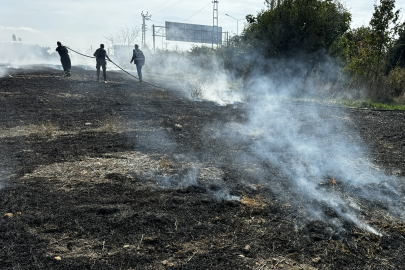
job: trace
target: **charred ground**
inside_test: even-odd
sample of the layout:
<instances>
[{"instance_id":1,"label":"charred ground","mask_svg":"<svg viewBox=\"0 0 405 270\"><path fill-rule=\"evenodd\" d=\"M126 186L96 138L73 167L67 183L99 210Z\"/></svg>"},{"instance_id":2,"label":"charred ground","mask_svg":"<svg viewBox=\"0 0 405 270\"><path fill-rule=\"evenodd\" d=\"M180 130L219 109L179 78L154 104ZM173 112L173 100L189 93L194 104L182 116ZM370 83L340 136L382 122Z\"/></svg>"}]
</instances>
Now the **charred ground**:
<instances>
[{"instance_id":1,"label":"charred ground","mask_svg":"<svg viewBox=\"0 0 405 270\"><path fill-rule=\"evenodd\" d=\"M170 92L145 84L140 84L119 73L109 72L109 84L94 82L94 71L73 67L73 77L64 79L60 71L38 67L33 69L11 70L8 76L0 79L0 175L4 180L0 195L2 214L14 214L0 220L0 268L5 269L403 269L405 245L405 224L385 214L383 205L359 200L360 211L365 220L384 234L380 237L362 230L352 224L343 221L344 231L322 222L300 223L300 207L273 193L272 189L258 183L241 169L242 164L235 164L231 158L235 152L244 150L244 144L237 149L229 149L223 141L215 137L214 128L231 121L245 122L245 111L242 105L218 106L210 102L193 102L174 91ZM371 150L370 156L381 169L399 176L405 176L405 157L404 112L358 110L324 107L325 116L335 114L348 119L347 124L357 131ZM217 200L222 191L241 197L241 201ZM195 183L191 179L197 165L199 174ZM269 178L277 178L277 171L269 170ZM327 182L327 188L331 189L331 182Z\"/></svg>"}]
</instances>

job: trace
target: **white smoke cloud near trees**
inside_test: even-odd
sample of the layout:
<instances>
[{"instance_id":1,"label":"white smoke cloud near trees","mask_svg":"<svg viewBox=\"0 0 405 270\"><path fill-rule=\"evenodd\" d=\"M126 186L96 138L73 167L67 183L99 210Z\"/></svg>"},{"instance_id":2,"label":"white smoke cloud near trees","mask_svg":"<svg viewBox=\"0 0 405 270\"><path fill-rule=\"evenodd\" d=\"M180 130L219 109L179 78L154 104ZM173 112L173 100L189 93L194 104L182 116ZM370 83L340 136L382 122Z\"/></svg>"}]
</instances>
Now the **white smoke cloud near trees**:
<instances>
[{"instance_id":1,"label":"white smoke cloud near trees","mask_svg":"<svg viewBox=\"0 0 405 270\"><path fill-rule=\"evenodd\" d=\"M147 49L146 51L147 63L144 69L145 74L153 81L160 83L164 83L164 86L179 91L183 91L186 97L196 100L205 100L215 102L221 105L229 104L241 101L242 96L243 80L234 76L232 73L224 69L222 61L215 56L210 54L198 55L193 55L188 52L178 51L159 51L152 53Z\"/></svg>"},{"instance_id":2,"label":"white smoke cloud near trees","mask_svg":"<svg viewBox=\"0 0 405 270\"><path fill-rule=\"evenodd\" d=\"M360 197L373 201L380 201L387 205L390 212L398 216L403 216L403 208L402 203L398 201L398 191L399 181L396 177L384 174L370 160L368 151L356 132L349 129L345 118L345 114L334 108L329 109L321 108L307 104L288 104L285 99L273 95L269 92L261 93L261 99L249 104L248 121L244 123L229 123L223 128L218 130L218 136L222 137L232 149L242 144L249 144L248 151L235 156L235 163L245 163L256 164L254 171L250 174L259 182L268 187L283 199L294 205L303 207L308 214L307 219L312 220L318 219L336 224L340 223L339 218L355 223L360 227L377 234L379 233L360 219L359 208L355 200ZM345 192L335 190L332 186L332 179L336 179L339 185L344 186ZM332 209L338 216L331 218L324 214L325 207ZM289 87L288 83L281 87Z\"/></svg>"},{"instance_id":3,"label":"white smoke cloud near trees","mask_svg":"<svg viewBox=\"0 0 405 270\"><path fill-rule=\"evenodd\" d=\"M296 98L316 99L331 94L339 76L337 67L330 60L318 63L318 72L308 72L311 68L308 63L299 59L288 59L270 60L270 64L262 59L257 59L258 66L248 79L237 78L222 68L221 61L210 56L200 57L190 57L181 53L163 55L164 63L155 55L150 64L153 69L157 70L161 78L166 78L165 83L174 89L181 89L189 98L194 99L192 83L198 82L203 90L200 98L222 105L238 103L246 110L247 122L232 122L222 126L207 126L206 129L215 130L215 136L222 139L232 149L236 149L243 145L248 145L248 151L239 151L232 156L234 163L249 167L246 171L256 181L266 186L283 199L305 209L305 220L320 220L341 227L343 220L356 224L360 227L376 234L381 234L363 220L357 199L363 199L385 205L387 211L393 216L403 218L404 214L402 201L398 199L402 180L388 173L373 163L368 147L360 136L347 111L343 108L322 105L309 102L295 102ZM341 189L332 188L332 179L336 180ZM332 217L324 212L328 209L332 209ZM267 66L267 72L260 68L262 64ZM231 198L228 191L222 199ZM224 186L223 181L219 180L218 186Z\"/></svg>"},{"instance_id":4,"label":"white smoke cloud near trees","mask_svg":"<svg viewBox=\"0 0 405 270\"><path fill-rule=\"evenodd\" d=\"M217 132L233 149L241 144L249 144L249 151L236 156L235 162L247 162L258 164L252 175L261 183L267 186L287 201L305 208L308 220L319 219L339 226L340 218L356 224L360 227L374 233L380 234L362 219L356 199L361 198L375 202L382 202L391 214L397 217L404 218L403 203L399 199L400 179L386 173L370 160L369 150L343 108L327 107L306 102L294 102L294 97L303 96L309 98L318 96L315 86L319 80L319 75L300 76L308 68L305 63L298 63L293 59L272 63L272 71L267 75L257 75L248 80L244 89L248 121L241 123L229 123ZM326 187L332 187L332 179L337 179L340 185L344 186L344 192ZM329 63L320 63L320 69L334 72ZM333 209L337 217L330 217L325 214L325 208ZM294 69L296 76L286 71L287 66ZM268 174L269 169L278 171L278 174Z\"/></svg>"}]
</instances>

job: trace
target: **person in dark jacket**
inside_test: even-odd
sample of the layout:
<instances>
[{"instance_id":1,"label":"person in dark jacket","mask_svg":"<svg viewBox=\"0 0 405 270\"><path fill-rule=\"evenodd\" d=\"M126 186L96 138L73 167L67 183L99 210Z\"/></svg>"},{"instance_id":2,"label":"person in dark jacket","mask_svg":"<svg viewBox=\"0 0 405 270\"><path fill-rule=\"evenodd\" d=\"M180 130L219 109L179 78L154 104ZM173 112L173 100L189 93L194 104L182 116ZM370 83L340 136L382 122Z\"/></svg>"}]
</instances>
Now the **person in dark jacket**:
<instances>
[{"instance_id":1,"label":"person in dark jacket","mask_svg":"<svg viewBox=\"0 0 405 270\"><path fill-rule=\"evenodd\" d=\"M60 41L57 41L57 46L56 51L59 53L62 66L63 66L64 72L64 76L66 77L70 77L71 75L71 61L69 55L68 56L68 51L66 47L62 45Z\"/></svg>"},{"instance_id":2,"label":"person in dark jacket","mask_svg":"<svg viewBox=\"0 0 405 270\"><path fill-rule=\"evenodd\" d=\"M142 66L144 66L145 62L145 57L142 51L140 50L138 45L136 43L135 48L133 51L133 56L130 62L131 64L133 60L136 66L139 79L142 84Z\"/></svg>"},{"instance_id":3,"label":"person in dark jacket","mask_svg":"<svg viewBox=\"0 0 405 270\"><path fill-rule=\"evenodd\" d=\"M107 63L105 58L106 58L110 61L111 61L107 54L106 50L104 48L104 44L100 44L100 48L96 50L94 54L93 54L96 58L97 79L98 80L99 80L100 70L100 66L101 66L103 70L104 82L107 82L106 73L106 67Z\"/></svg>"}]
</instances>

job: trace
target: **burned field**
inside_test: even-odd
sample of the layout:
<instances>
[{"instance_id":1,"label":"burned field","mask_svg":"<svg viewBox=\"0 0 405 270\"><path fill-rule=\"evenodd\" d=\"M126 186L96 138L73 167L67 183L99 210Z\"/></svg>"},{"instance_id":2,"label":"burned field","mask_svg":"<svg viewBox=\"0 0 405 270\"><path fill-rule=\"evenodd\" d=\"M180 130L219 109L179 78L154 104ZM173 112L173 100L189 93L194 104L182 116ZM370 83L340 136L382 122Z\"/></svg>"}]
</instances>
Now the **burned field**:
<instances>
[{"instance_id":1,"label":"burned field","mask_svg":"<svg viewBox=\"0 0 405 270\"><path fill-rule=\"evenodd\" d=\"M327 205L317 205L329 219L341 220L337 226L326 219L308 221L306 211L294 194L279 193L277 185L292 185L283 181L282 173L270 164L261 164L260 169L266 168L265 181L259 181L253 176L257 164L246 159L235 161L240 152L249 152L249 140L232 146L215 131L230 122L245 123L248 113L243 104L222 106L209 102L187 100L181 92L163 90L149 85L139 83L120 73L109 72L109 84L94 82L95 71L73 67L71 79L61 78L61 71L43 68L37 72L33 69L14 70L0 80L0 173L1 179L0 200L3 217L0 221L0 269L278 269L403 269L405 246L405 222L390 213L384 202L355 196L356 190L333 176L324 178L318 188L329 194L349 194L358 206L357 213L363 222L376 230L377 234L343 218ZM339 118L348 128L343 135L370 148L369 157L377 169L400 179L405 176L405 157L404 112L353 110L325 106L318 108L324 118ZM402 205L404 201L402 186L391 198ZM285 103L285 111L297 106L314 106L307 103ZM385 188L377 183L373 189Z\"/></svg>"}]
</instances>

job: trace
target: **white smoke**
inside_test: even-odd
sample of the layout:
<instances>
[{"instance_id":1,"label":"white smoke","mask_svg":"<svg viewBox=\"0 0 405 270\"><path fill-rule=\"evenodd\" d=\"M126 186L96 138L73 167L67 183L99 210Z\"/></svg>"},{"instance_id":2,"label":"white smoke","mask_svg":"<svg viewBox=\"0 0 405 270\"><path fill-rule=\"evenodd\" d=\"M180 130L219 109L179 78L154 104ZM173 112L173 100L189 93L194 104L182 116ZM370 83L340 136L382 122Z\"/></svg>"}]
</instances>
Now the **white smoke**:
<instances>
[{"instance_id":1,"label":"white smoke","mask_svg":"<svg viewBox=\"0 0 405 270\"><path fill-rule=\"evenodd\" d=\"M165 173L158 168L150 169L145 176L152 179L160 184L162 188L187 188L192 186L201 188L203 190L213 198L219 200L239 200L238 196L232 196L226 185L222 179L223 172L219 168L214 168L205 162L195 153L188 149L184 150L164 132L161 127L154 127L148 120L143 123L150 125L146 127L137 127L141 129L138 133L136 143L149 152L159 154L164 153L175 165L176 169L176 173Z\"/></svg>"},{"instance_id":2,"label":"white smoke","mask_svg":"<svg viewBox=\"0 0 405 270\"><path fill-rule=\"evenodd\" d=\"M222 61L213 55L206 54L198 55L192 55L185 52L172 52L158 51L153 54L147 52L147 57L146 64L143 71L145 80L163 84L165 87L182 91L185 96L194 100L206 100L215 102L221 105L224 105L242 101L242 78L237 78L231 73L224 69Z\"/></svg>"},{"instance_id":3,"label":"white smoke","mask_svg":"<svg viewBox=\"0 0 405 270\"><path fill-rule=\"evenodd\" d=\"M318 99L327 97L339 90L339 84L345 80L334 61L325 57L315 67L310 68L307 62L300 60L264 60L257 57L256 71L250 74L250 80L245 80L243 91L241 78L237 79L224 69L221 61L213 56L192 56L182 53L176 54L155 54L149 64L157 73L145 72L154 80L174 89L181 89L188 98L195 99L192 94L193 89L203 89L199 99L213 101L220 105L243 102L246 113L247 121L227 123L223 126L206 126L208 135L212 129L217 131L216 137L222 138L230 149L239 149L242 144L248 147L247 151L232 152L232 157L235 167L248 167L247 173L287 201L304 207L307 220L320 220L340 226L343 220L351 222L364 229L376 234L380 233L364 221L357 199L383 203L390 213L398 217L404 217L403 205L399 198L400 180L383 172L370 160L371 156L366 145L354 128L349 115L341 108L326 107L308 102L296 102L296 97L311 99ZM198 174L189 172L195 177L185 177L181 179L165 178L163 182L168 186L201 184L196 179ZM214 179L219 189L225 191L222 200L232 197L221 179ZM336 187L332 186L332 179L337 181ZM192 172L202 169L197 166ZM332 216L328 212L331 208Z\"/></svg>"},{"instance_id":4,"label":"white smoke","mask_svg":"<svg viewBox=\"0 0 405 270\"><path fill-rule=\"evenodd\" d=\"M4 30L21 31L25 31L34 33L38 33L40 32L36 30L28 27L14 27L0 26L0 30Z\"/></svg>"},{"instance_id":5,"label":"white smoke","mask_svg":"<svg viewBox=\"0 0 405 270\"><path fill-rule=\"evenodd\" d=\"M8 72L8 69L6 67L2 66L0 66L0 78L6 76Z\"/></svg>"},{"instance_id":6,"label":"white smoke","mask_svg":"<svg viewBox=\"0 0 405 270\"><path fill-rule=\"evenodd\" d=\"M59 54L55 50L57 46L55 41L55 46L43 46L18 42L1 42L0 59L0 76L5 76L7 67L16 69L21 68L26 68L32 65L38 65L50 68L60 69L61 71L62 67ZM73 66L95 66L95 60L90 58L84 57L69 50L69 55ZM78 49L79 52L85 54L92 54L93 52ZM112 65L108 66L111 70Z\"/></svg>"},{"instance_id":7,"label":"white smoke","mask_svg":"<svg viewBox=\"0 0 405 270\"><path fill-rule=\"evenodd\" d=\"M258 76L248 81L245 98L248 121L241 123L234 122L218 129L217 136L221 137L233 149L241 145L248 145L248 151L234 156L234 163L256 164L256 169L251 173L254 178L288 201L304 206L308 214L308 219L318 219L337 224L340 218L352 222L369 231L378 234L376 230L363 221L358 211L359 207L352 198L362 198L386 205L390 213L404 218L403 204L399 201L399 180L395 177L382 173L370 159L370 155L365 144L356 131L352 129L350 119L341 108L326 107L305 102L294 102L293 97L302 92L316 94L315 85L318 79L312 77L287 76L283 75L283 69L275 67L277 71L267 76ZM324 214L325 207L333 209L339 218L330 218ZM332 179L336 179L345 191L332 189Z\"/></svg>"}]
</instances>

